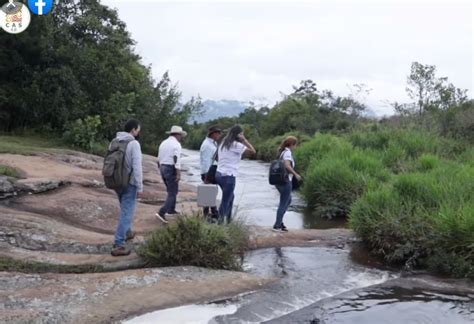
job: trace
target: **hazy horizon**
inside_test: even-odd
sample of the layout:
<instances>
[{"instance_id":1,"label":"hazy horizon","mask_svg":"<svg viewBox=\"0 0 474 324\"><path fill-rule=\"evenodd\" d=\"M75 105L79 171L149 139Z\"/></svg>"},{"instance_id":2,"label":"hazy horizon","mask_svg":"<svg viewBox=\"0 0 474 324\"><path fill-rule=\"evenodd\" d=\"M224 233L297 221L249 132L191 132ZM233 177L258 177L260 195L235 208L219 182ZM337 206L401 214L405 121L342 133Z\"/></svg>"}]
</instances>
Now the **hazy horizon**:
<instances>
[{"instance_id":1,"label":"hazy horizon","mask_svg":"<svg viewBox=\"0 0 474 324\"><path fill-rule=\"evenodd\" d=\"M273 104L281 98L281 93L291 93L292 87L305 79L313 79L320 89L329 89L340 95L348 95L352 84L363 83L373 89L367 98L362 98L378 115L390 113L391 109L384 101L408 101L405 89L411 62L436 65L438 77L445 76L457 87L468 89L469 97L473 98L473 4L469 1L396 1L361 1L357 2L339 1L296 2L248 1L187 1L181 2L108 0L101 3L117 9L136 43L136 50L145 65L152 65L153 77L157 80L168 70L173 82L177 83L185 99L199 94L204 99L218 100L224 99Z\"/></svg>"}]
</instances>

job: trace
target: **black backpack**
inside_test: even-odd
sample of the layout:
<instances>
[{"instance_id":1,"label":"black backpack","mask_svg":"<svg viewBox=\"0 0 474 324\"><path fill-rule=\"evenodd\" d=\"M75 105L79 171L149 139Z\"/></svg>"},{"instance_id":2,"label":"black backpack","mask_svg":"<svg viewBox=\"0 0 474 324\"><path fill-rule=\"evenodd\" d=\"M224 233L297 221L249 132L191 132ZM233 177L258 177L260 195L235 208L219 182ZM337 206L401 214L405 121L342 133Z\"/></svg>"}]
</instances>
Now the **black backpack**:
<instances>
[{"instance_id":1,"label":"black backpack","mask_svg":"<svg viewBox=\"0 0 474 324\"><path fill-rule=\"evenodd\" d=\"M102 173L104 177L104 182L106 187L110 189L118 190L119 191L124 189L128 186L130 178L130 174L128 173L126 159L126 149L131 140L124 140L120 141L115 138L111 143L109 147L108 151L104 159L104 163Z\"/></svg>"},{"instance_id":2,"label":"black backpack","mask_svg":"<svg viewBox=\"0 0 474 324\"><path fill-rule=\"evenodd\" d=\"M275 160L271 162L269 170L269 183L272 185L281 185L287 183L289 180L288 169L287 171L283 158L282 160L283 151L278 160Z\"/></svg>"}]
</instances>

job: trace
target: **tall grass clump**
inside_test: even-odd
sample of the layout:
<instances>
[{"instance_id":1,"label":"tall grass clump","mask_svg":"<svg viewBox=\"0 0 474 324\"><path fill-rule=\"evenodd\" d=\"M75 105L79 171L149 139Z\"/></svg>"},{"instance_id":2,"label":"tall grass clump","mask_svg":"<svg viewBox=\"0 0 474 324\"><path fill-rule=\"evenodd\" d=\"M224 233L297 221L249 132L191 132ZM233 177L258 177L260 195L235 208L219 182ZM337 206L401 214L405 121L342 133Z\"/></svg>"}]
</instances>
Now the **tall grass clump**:
<instances>
[{"instance_id":1,"label":"tall grass clump","mask_svg":"<svg viewBox=\"0 0 474 324\"><path fill-rule=\"evenodd\" d=\"M241 270L241 265L238 256L242 254L247 247L249 235L246 228L242 223L234 222L225 226L220 226L213 224L209 224L204 220L197 216L183 216L178 218L176 223L155 231L150 236L140 248L138 253L148 261L153 266L196 266L216 269L235 270Z\"/></svg>"},{"instance_id":2,"label":"tall grass clump","mask_svg":"<svg viewBox=\"0 0 474 324\"><path fill-rule=\"evenodd\" d=\"M300 172L304 172L309 166L312 160L320 160L330 153L337 151L345 151L351 148L351 145L345 140L343 138L328 134L321 134L317 133L311 141L308 141L299 145L294 154L296 162L296 167Z\"/></svg>"},{"instance_id":3,"label":"tall grass clump","mask_svg":"<svg viewBox=\"0 0 474 324\"><path fill-rule=\"evenodd\" d=\"M359 197L360 197L369 186L377 186L389 179L390 175L384 168L380 160L375 153L355 149L347 145L329 153L321 159L316 160L312 160L310 165L304 174L305 183L302 191L309 205L316 209L317 213L322 216L330 218L337 216L346 216L350 210L352 203Z\"/></svg>"},{"instance_id":4,"label":"tall grass clump","mask_svg":"<svg viewBox=\"0 0 474 324\"><path fill-rule=\"evenodd\" d=\"M451 162L446 162L423 172L400 175L390 184L378 189L369 189L352 207L350 215L350 225L359 237L363 239L375 253L384 257L387 261L414 267L426 268L441 273L474 278L474 167Z\"/></svg>"},{"instance_id":5,"label":"tall grass clump","mask_svg":"<svg viewBox=\"0 0 474 324\"><path fill-rule=\"evenodd\" d=\"M465 143L448 138L444 138L426 131L422 131L414 129L395 129L389 128L377 127L371 130L357 130L350 133L347 137L351 144L358 148L379 151L382 156L382 160L385 166L395 173L402 173L414 171L420 166L416 162L419 157L425 154L429 154L448 159L454 159L465 151L466 147Z\"/></svg>"}]
</instances>

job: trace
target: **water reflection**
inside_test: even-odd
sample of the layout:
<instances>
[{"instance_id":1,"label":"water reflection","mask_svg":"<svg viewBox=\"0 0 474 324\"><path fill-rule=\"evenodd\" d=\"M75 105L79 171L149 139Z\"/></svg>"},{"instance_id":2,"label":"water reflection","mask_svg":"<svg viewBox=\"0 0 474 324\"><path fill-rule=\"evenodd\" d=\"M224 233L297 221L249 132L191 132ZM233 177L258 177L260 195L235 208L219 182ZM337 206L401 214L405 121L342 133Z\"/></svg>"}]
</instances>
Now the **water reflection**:
<instances>
[{"instance_id":1,"label":"water reflection","mask_svg":"<svg viewBox=\"0 0 474 324\"><path fill-rule=\"evenodd\" d=\"M472 297L450 294L437 293L397 287L398 288L369 288L356 293L349 294L345 297L335 298L318 303L285 317L270 321L268 323L317 323L321 324L330 323L346 324L359 323L373 324L377 323L400 324L410 323L421 324L425 323L436 324L452 323L457 324L472 323L474 319L474 307Z\"/></svg>"}]
</instances>

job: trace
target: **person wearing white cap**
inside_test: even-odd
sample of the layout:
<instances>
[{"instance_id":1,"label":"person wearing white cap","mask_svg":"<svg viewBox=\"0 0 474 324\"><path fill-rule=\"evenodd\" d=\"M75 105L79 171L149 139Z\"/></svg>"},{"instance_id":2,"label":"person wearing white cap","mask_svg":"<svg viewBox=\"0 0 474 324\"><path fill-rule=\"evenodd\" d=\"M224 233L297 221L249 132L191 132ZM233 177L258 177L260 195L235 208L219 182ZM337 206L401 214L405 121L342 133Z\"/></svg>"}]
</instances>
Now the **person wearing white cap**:
<instances>
[{"instance_id":1,"label":"person wearing white cap","mask_svg":"<svg viewBox=\"0 0 474 324\"><path fill-rule=\"evenodd\" d=\"M157 218L163 222L168 223L165 215L174 215L179 214L176 210L176 199L179 188L179 183L181 176L181 152L182 148L180 143L187 134L180 126L172 126L171 130L167 132L170 136L160 144L158 151L158 167L167 189L167 197L164 205L156 214Z\"/></svg>"}]
</instances>

